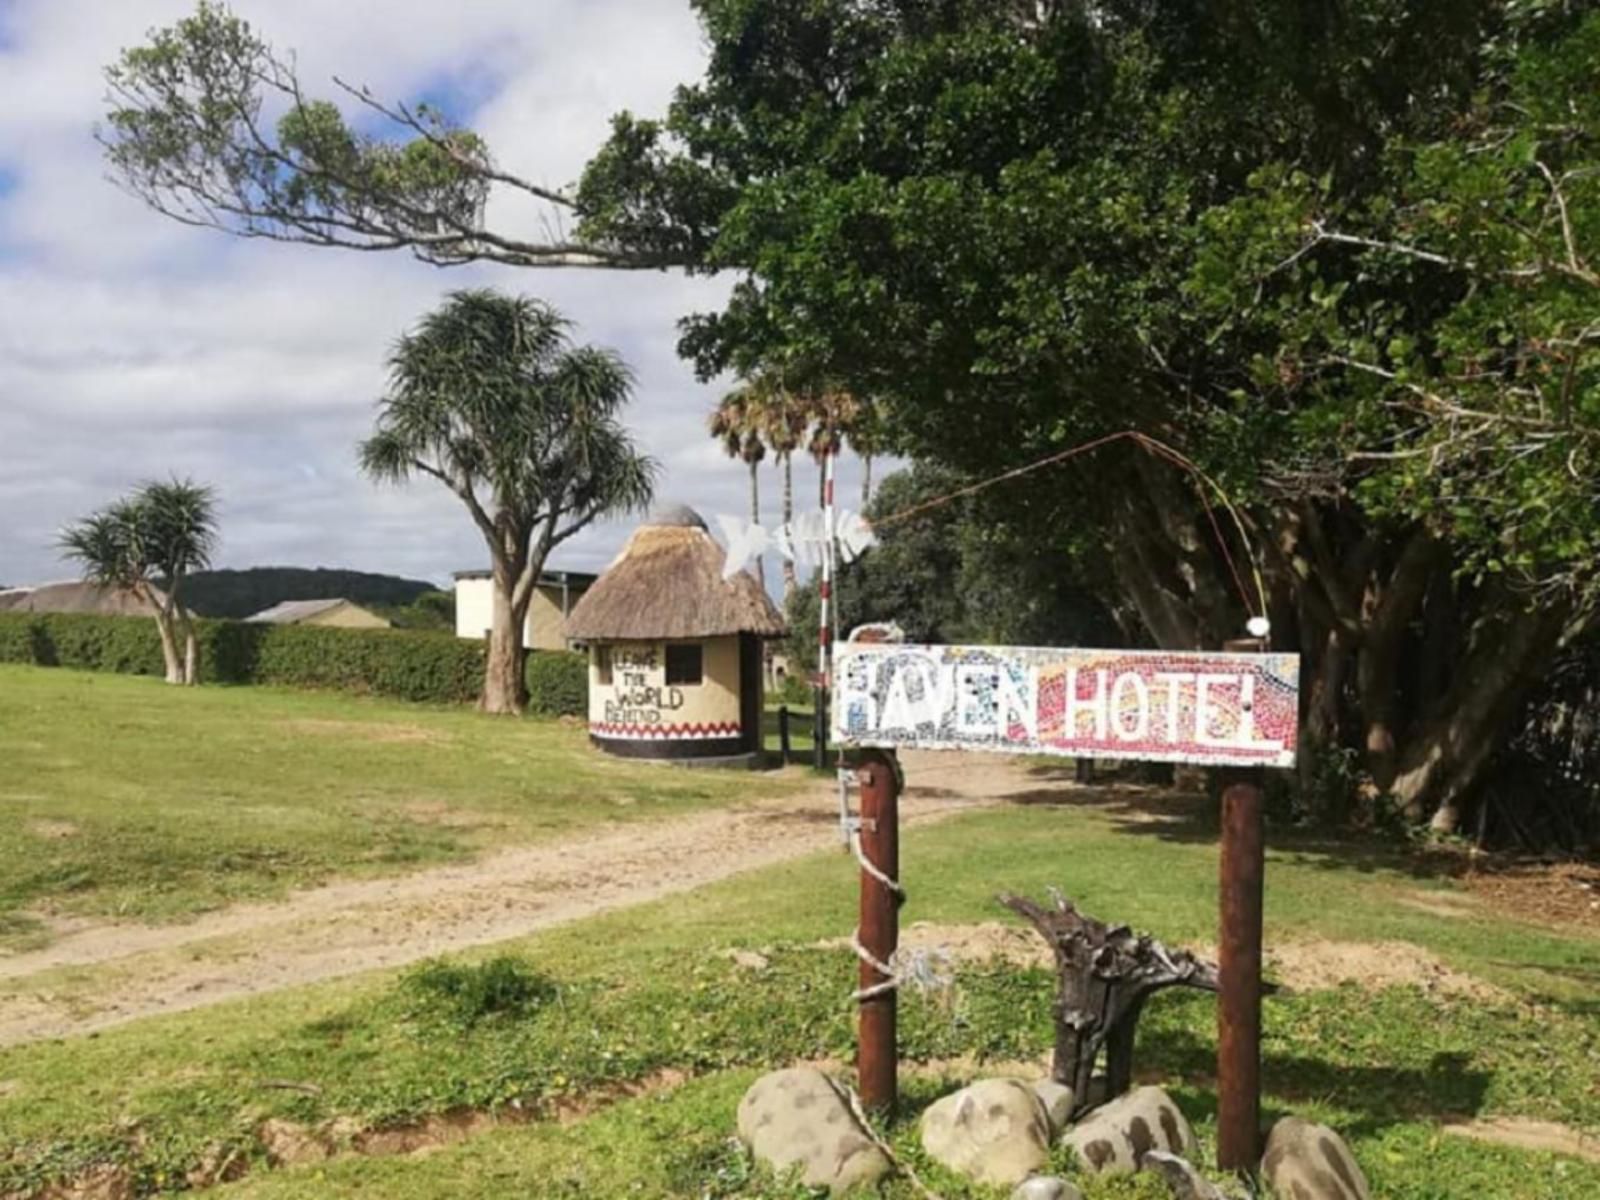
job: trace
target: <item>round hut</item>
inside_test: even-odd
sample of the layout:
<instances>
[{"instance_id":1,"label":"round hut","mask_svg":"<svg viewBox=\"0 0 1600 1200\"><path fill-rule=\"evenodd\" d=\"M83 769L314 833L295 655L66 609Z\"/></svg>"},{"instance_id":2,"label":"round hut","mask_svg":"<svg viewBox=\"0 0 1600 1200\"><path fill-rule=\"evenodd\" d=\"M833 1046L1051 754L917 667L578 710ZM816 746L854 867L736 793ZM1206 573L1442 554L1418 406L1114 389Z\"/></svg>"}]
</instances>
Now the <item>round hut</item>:
<instances>
[{"instance_id":1,"label":"round hut","mask_svg":"<svg viewBox=\"0 0 1600 1200\"><path fill-rule=\"evenodd\" d=\"M612 754L696 761L759 755L762 749L763 640L783 635L784 620L755 578L744 570L724 580L725 555L697 512L678 504L657 511L633 533L621 553L574 606L567 621L567 637L587 645L589 660L589 728L592 742Z\"/></svg>"}]
</instances>

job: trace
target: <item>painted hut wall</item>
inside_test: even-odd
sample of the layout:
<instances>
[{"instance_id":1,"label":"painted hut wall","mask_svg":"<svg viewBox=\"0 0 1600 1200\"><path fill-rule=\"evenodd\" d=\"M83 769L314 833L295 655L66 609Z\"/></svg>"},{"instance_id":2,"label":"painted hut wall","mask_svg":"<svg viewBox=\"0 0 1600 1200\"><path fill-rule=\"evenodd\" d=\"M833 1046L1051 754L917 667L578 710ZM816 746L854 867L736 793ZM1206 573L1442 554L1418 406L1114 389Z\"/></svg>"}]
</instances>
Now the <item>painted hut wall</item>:
<instances>
[{"instance_id":1,"label":"painted hut wall","mask_svg":"<svg viewBox=\"0 0 1600 1200\"><path fill-rule=\"evenodd\" d=\"M726 753L728 740L743 738L740 701L740 656L738 636L724 636L702 640L702 682L698 685L666 685L665 642L608 642L611 659L611 683L603 683L599 666L599 646L590 647L590 733L604 741L677 742L705 742L707 753Z\"/></svg>"}]
</instances>

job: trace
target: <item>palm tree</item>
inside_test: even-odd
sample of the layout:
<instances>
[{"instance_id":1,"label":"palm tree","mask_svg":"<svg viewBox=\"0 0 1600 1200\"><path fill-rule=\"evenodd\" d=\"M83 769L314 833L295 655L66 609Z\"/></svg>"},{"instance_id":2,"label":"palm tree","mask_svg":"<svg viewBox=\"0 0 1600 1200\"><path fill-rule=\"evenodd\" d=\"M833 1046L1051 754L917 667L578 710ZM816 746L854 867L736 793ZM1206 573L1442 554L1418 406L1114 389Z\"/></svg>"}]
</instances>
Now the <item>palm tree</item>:
<instances>
[{"instance_id":1,"label":"palm tree","mask_svg":"<svg viewBox=\"0 0 1600 1200\"><path fill-rule=\"evenodd\" d=\"M853 419L844 431L845 437L851 449L862 459L863 467L861 498L861 510L864 515L871 501L873 460L883 447L883 411L875 400L858 398L858 407Z\"/></svg>"},{"instance_id":2,"label":"palm tree","mask_svg":"<svg viewBox=\"0 0 1600 1200\"><path fill-rule=\"evenodd\" d=\"M750 518L753 525L760 523L760 506L758 469L767 452L762 436L759 387L747 382L724 396L710 416L709 427L712 436L720 440L728 456L741 459L748 466L750 477ZM764 561L758 556L756 566L758 579L765 588Z\"/></svg>"},{"instance_id":3,"label":"palm tree","mask_svg":"<svg viewBox=\"0 0 1600 1200\"><path fill-rule=\"evenodd\" d=\"M211 488L175 478L166 482L146 482L129 495L63 530L58 541L68 556L82 561L86 578L102 585L130 590L152 608L160 635L167 683L193 686L198 683L199 661L198 642L191 617L181 604L182 583L187 573L208 567L217 542L214 492ZM163 581L164 591L157 588L157 579ZM184 653L178 654L181 635Z\"/></svg>"},{"instance_id":4,"label":"palm tree","mask_svg":"<svg viewBox=\"0 0 1600 1200\"><path fill-rule=\"evenodd\" d=\"M764 372L758 379L759 424L765 444L773 453L783 471L782 512L783 524L789 524L793 518L792 456L803 440L808 423L807 408L804 398L785 385L782 375L774 372ZM785 558L783 563L785 608L798 587L796 572L792 560Z\"/></svg>"},{"instance_id":5,"label":"palm tree","mask_svg":"<svg viewBox=\"0 0 1600 1200\"><path fill-rule=\"evenodd\" d=\"M421 473L442 483L464 503L488 546L495 594L481 709L494 713L520 713L526 705L524 629L533 593L550 551L602 516L643 507L651 497L657 464L638 450L617 416L631 396L632 375L612 350L570 344L567 319L543 301L484 290L456 291L398 342L389 359L390 387L380 403L375 432L359 447L362 470L378 481L401 482Z\"/></svg>"},{"instance_id":6,"label":"palm tree","mask_svg":"<svg viewBox=\"0 0 1600 1200\"><path fill-rule=\"evenodd\" d=\"M808 451L819 466L819 503L826 504L825 483L827 474L820 469L829 455L837 455L842 447L844 435L856 421L859 405L853 393L826 381L808 395L807 411L810 423Z\"/></svg>"}]
</instances>

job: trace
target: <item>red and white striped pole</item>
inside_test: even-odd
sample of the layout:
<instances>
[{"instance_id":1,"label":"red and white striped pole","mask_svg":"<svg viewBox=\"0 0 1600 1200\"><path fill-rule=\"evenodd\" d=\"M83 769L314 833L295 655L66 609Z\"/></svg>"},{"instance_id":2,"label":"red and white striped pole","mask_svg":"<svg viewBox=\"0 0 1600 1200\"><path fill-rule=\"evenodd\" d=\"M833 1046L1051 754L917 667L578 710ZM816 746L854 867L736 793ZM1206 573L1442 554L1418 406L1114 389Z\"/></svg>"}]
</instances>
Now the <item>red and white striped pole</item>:
<instances>
[{"instance_id":1,"label":"red and white striped pole","mask_svg":"<svg viewBox=\"0 0 1600 1200\"><path fill-rule=\"evenodd\" d=\"M831 683L831 656L832 626L830 618L835 529L834 504L834 454L830 450L822 459L823 485L823 540L819 574L819 629L817 686L814 693L814 767L820 771L827 767L828 707Z\"/></svg>"}]
</instances>

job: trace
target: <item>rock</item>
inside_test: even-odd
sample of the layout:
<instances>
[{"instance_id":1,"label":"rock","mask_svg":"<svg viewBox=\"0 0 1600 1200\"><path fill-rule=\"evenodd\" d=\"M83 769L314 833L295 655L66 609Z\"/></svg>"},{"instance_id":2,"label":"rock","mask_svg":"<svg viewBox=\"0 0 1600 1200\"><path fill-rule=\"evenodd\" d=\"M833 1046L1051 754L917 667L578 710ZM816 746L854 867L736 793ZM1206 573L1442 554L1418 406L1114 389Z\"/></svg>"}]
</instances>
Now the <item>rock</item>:
<instances>
[{"instance_id":1,"label":"rock","mask_svg":"<svg viewBox=\"0 0 1600 1200\"><path fill-rule=\"evenodd\" d=\"M1287 1117L1278 1121L1271 1130L1262 1164L1262 1173L1275 1195L1290 1200L1370 1200L1370 1193L1363 1173L1342 1138L1329 1127L1294 1117Z\"/></svg>"},{"instance_id":2,"label":"rock","mask_svg":"<svg viewBox=\"0 0 1600 1200\"><path fill-rule=\"evenodd\" d=\"M989 1079L976 1082L937 1101L924 1112L921 1123L921 1143L929 1155L942 1164L977 1181L999 1185L1015 1185L1043 1167L1047 1161L1052 1131L1044 1102L1028 1084L1014 1079Z\"/></svg>"},{"instance_id":3,"label":"rock","mask_svg":"<svg viewBox=\"0 0 1600 1200\"><path fill-rule=\"evenodd\" d=\"M1083 1200L1082 1193L1076 1186L1056 1176L1034 1176L1025 1180L1012 1192L1010 1200Z\"/></svg>"},{"instance_id":4,"label":"rock","mask_svg":"<svg viewBox=\"0 0 1600 1200\"><path fill-rule=\"evenodd\" d=\"M1175 1154L1157 1149L1146 1151L1143 1157L1142 1169L1160 1176L1167 1182L1175 1200L1227 1200L1225 1194L1216 1186L1207 1180L1185 1159Z\"/></svg>"},{"instance_id":5,"label":"rock","mask_svg":"<svg viewBox=\"0 0 1600 1200\"><path fill-rule=\"evenodd\" d=\"M1136 1089L1093 1111L1062 1139L1063 1144L1073 1149L1086 1169L1094 1173L1132 1173L1138 1169L1146 1152L1153 1149L1165 1150L1184 1157L1192 1157L1197 1151L1196 1139L1188 1121L1160 1087L1148 1086Z\"/></svg>"},{"instance_id":6,"label":"rock","mask_svg":"<svg viewBox=\"0 0 1600 1200\"><path fill-rule=\"evenodd\" d=\"M789 1068L764 1075L747 1090L738 1107L737 1121L738 1135L759 1162L780 1173L798 1168L800 1179L807 1187L827 1186L835 1196L856 1185L873 1184L891 1171L891 1164L867 1135L855 1117L844 1089L820 1071L809 1068Z\"/></svg>"},{"instance_id":7,"label":"rock","mask_svg":"<svg viewBox=\"0 0 1600 1200\"><path fill-rule=\"evenodd\" d=\"M1034 1082L1030 1085L1044 1106L1050 1125L1053 1137L1059 1136L1068 1128L1074 1107L1074 1095L1071 1088L1051 1078L1044 1078Z\"/></svg>"}]
</instances>

